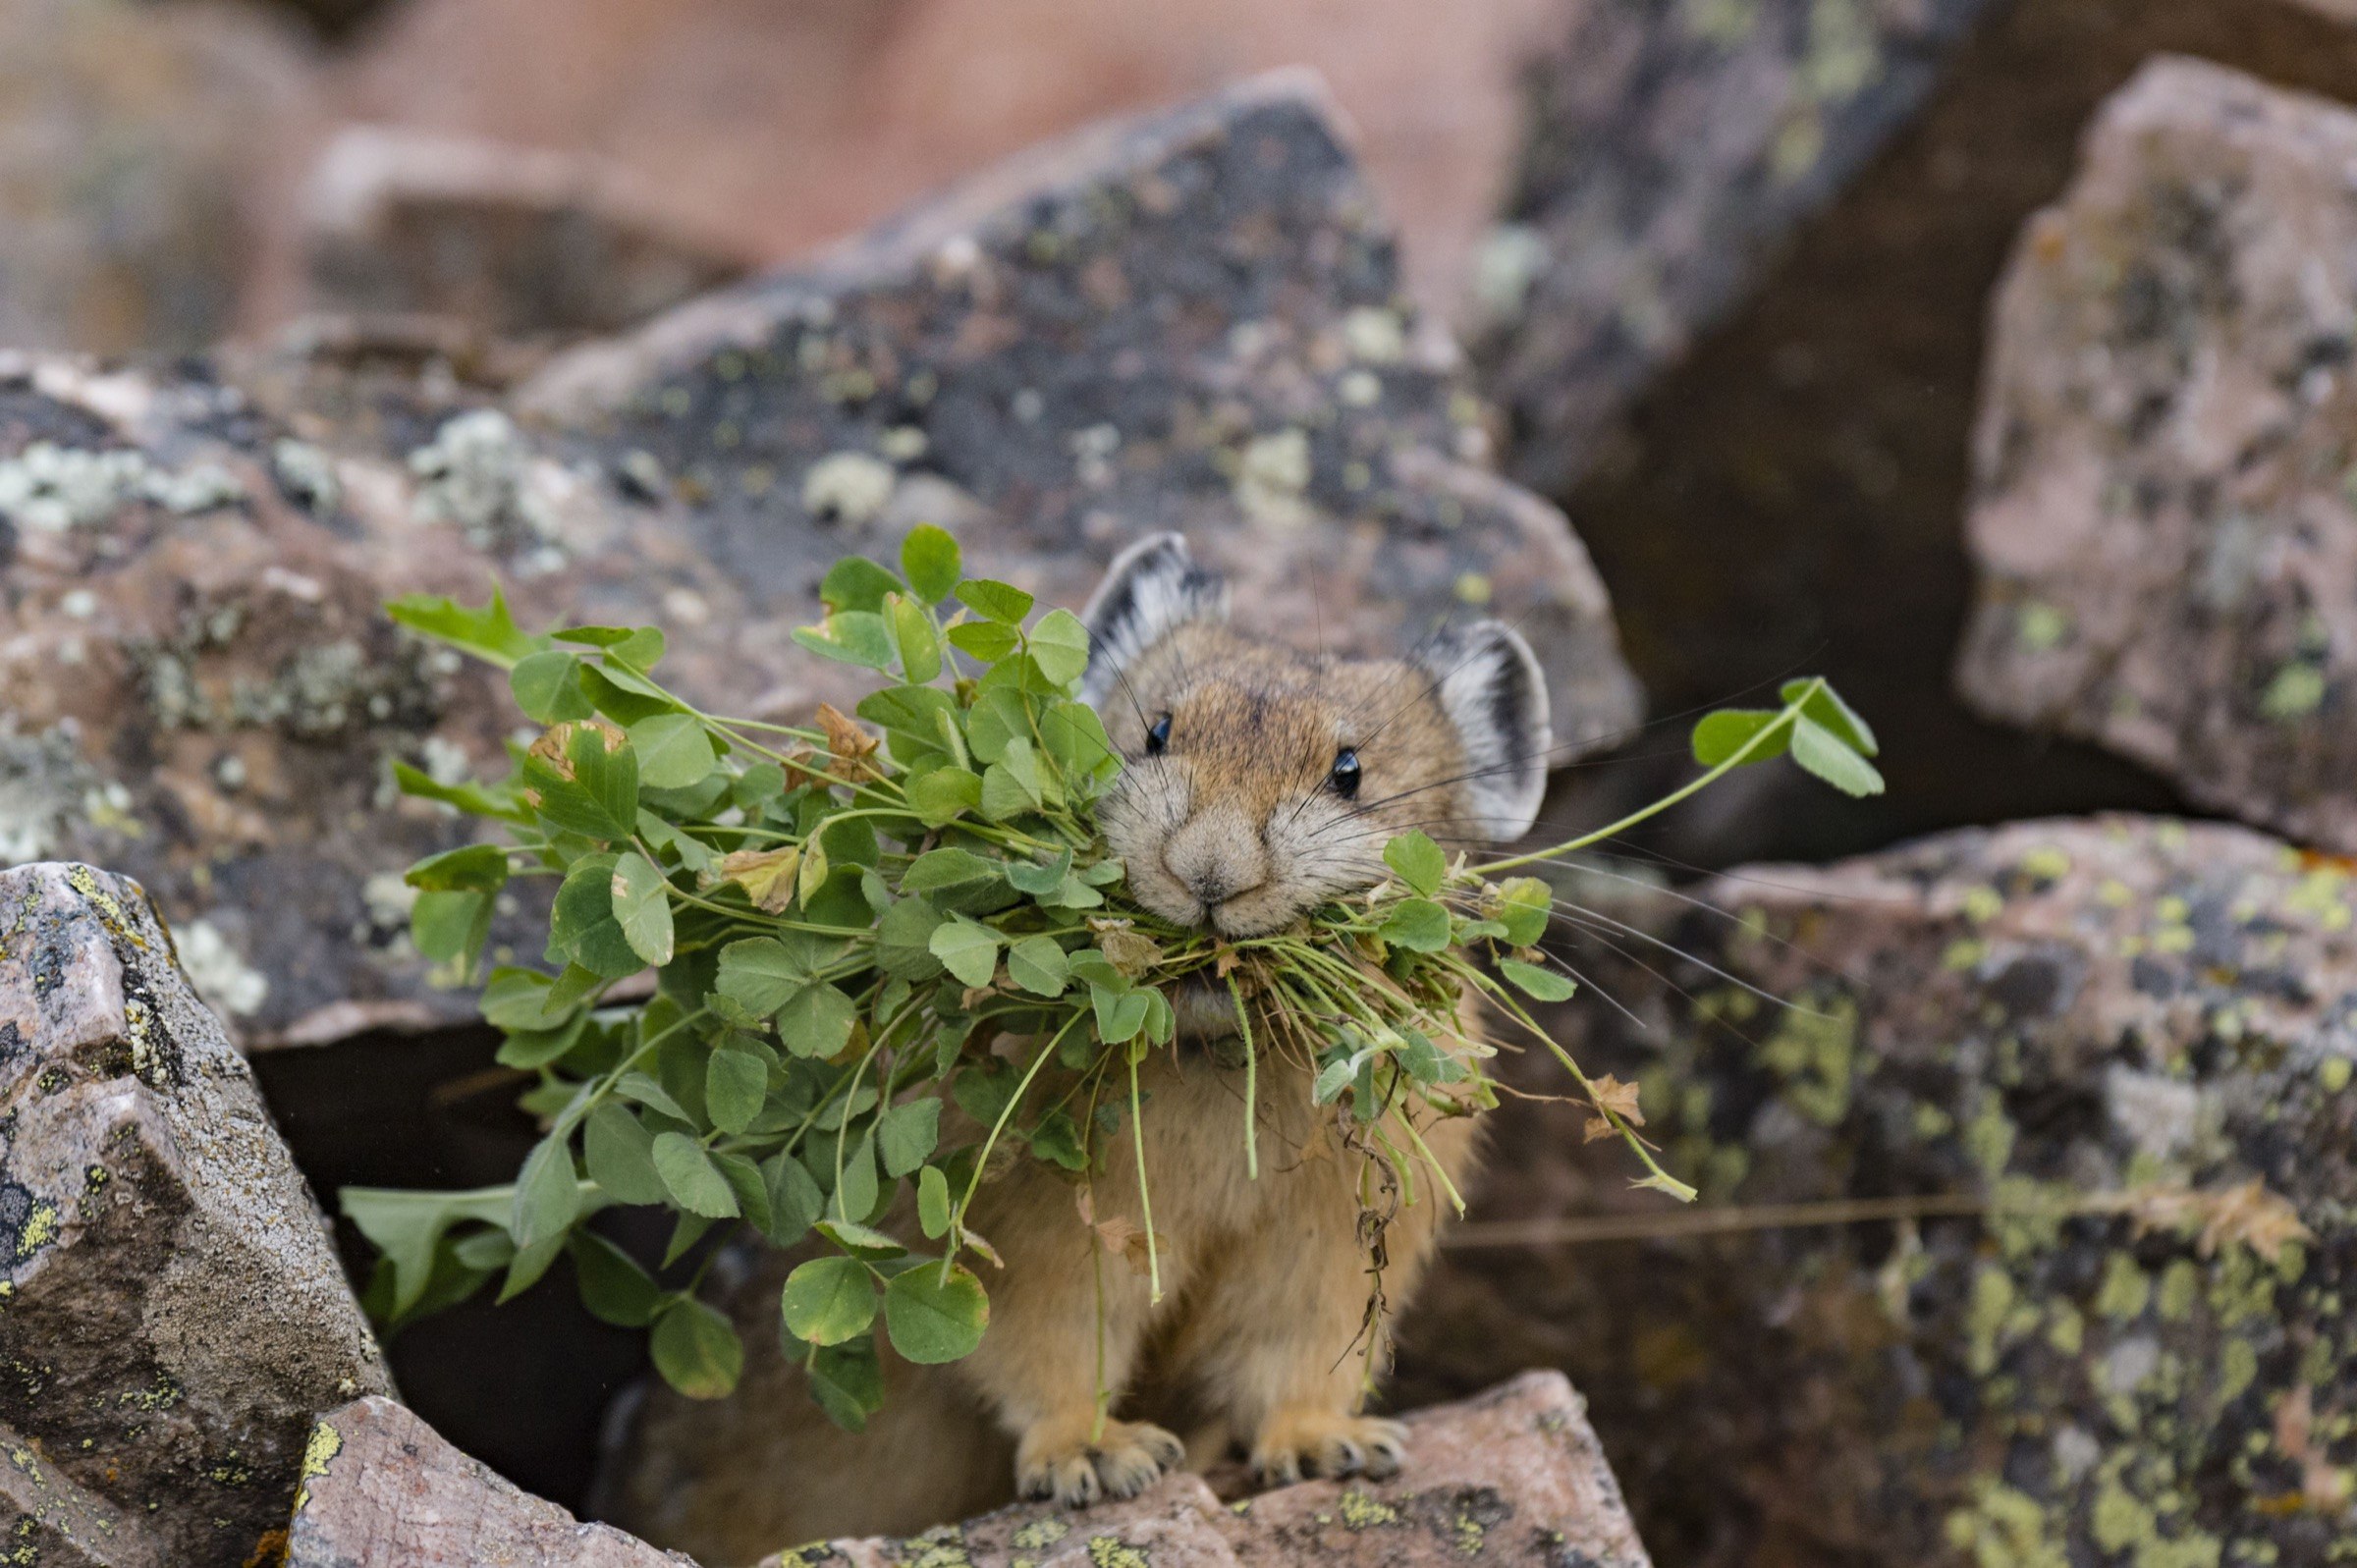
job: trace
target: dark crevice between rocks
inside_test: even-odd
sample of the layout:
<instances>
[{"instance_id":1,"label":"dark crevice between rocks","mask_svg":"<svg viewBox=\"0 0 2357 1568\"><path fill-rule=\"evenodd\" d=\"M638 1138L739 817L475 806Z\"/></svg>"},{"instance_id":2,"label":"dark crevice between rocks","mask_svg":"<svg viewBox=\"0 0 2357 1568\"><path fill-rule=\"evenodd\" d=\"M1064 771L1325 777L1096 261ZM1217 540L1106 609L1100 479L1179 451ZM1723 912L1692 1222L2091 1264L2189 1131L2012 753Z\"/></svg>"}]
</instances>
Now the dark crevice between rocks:
<instances>
[{"instance_id":1,"label":"dark crevice between rocks","mask_svg":"<svg viewBox=\"0 0 2357 1568\"><path fill-rule=\"evenodd\" d=\"M2357 99L2357 32L2288 3L2217 4L2217 0L2020 0L1992 12L1956 53L1926 110L1796 240L1746 304L1640 400L1582 480L1561 496L1613 593L1625 651L1660 715L1750 693L1767 702L1780 676L1824 672L1879 728L1891 793L1870 803L1844 801L1788 769L1772 770L1647 829L1634 841L1712 868L1757 858L1828 859L1947 827L2110 808L2204 815L2157 777L2091 746L1989 724L1963 706L1950 682L1971 585L1962 535L1989 298L2024 220L2062 191L2092 111L2157 51L2200 55L2284 85ZM1661 724L1624 748L1620 764L1562 777L1547 816L1569 827L1603 822L1678 775L1684 724Z\"/></svg>"},{"instance_id":2,"label":"dark crevice between rocks","mask_svg":"<svg viewBox=\"0 0 2357 1568\"><path fill-rule=\"evenodd\" d=\"M461 1028L419 1035L373 1032L331 1046L259 1053L251 1059L262 1093L302 1172L331 1216L344 1185L463 1188L510 1183L537 1135L531 1120L514 1108L520 1081L493 1060L501 1037L489 1028ZM561 1261L541 1282L506 1306L494 1306L491 1292L408 1326L385 1347L403 1398L437 1431L521 1487L580 1513L608 1402L645 1366L644 1334L599 1324L580 1307L570 1266ZM375 1254L349 1221L336 1217L336 1242L356 1289L366 1285Z\"/></svg>"}]
</instances>

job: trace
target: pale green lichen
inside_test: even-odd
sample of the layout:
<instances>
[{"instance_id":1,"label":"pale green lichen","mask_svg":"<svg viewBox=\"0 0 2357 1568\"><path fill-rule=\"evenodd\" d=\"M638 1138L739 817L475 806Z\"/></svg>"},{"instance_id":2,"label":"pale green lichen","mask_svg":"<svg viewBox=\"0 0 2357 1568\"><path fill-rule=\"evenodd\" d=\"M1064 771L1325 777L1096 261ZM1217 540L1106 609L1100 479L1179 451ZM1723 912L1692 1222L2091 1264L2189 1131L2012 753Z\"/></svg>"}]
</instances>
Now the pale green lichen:
<instances>
[{"instance_id":1,"label":"pale green lichen","mask_svg":"<svg viewBox=\"0 0 2357 1568\"><path fill-rule=\"evenodd\" d=\"M1781 1077L1785 1100L1804 1116L1828 1127L1839 1122L1849 1108L1853 1081L1857 1010L1854 1000L1843 996L1818 1011L1790 1010L1783 1015L1775 1033L1759 1047L1759 1060Z\"/></svg>"},{"instance_id":2,"label":"pale green lichen","mask_svg":"<svg viewBox=\"0 0 2357 1568\"><path fill-rule=\"evenodd\" d=\"M343 1437L331 1423L321 1419L314 1427L307 1440L299 1471L299 1487L293 1506L298 1514L306 1506L310 1496L308 1482L326 1478L331 1463L342 1450Z\"/></svg>"},{"instance_id":3,"label":"pale green lichen","mask_svg":"<svg viewBox=\"0 0 2357 1568\"><path fill-rule=\"evenodd\" d=\"M1978 1480L1972 1505L1949 1512L1944 1525L1946 1543L1978 1568L2070 1568L2066 1545L2050 1536L2045 1512L2039 1503L2022 1491L1993 1481Z\"/></svg>"},{"instance_id":4,"label":"pale green lichen","mask_svg":"<svg viewBox=\"0 0 2357 1568\"><path fill-rule=\"evenodd\" d=\"M1143 1551L1112 1536L1094 1536L1087 1541L1087 1551L1092 1568L1151 1568L1150 1560Z\"/></svg>"},{"instance_id":5,"label":"pale green lichen","mask_svg":"<svg viewBox=\"0 0 2357 1568\"><path fill-rule=\"evenodd\" d=\"M1032 1521L1018 1528L1012 1536L1011 1542L1014 1547L1025 1549L1039 1549L1054 1545L1069 1534L1070 1527L1067 1521L1053 1514Z\"/></svg>"},{"instance_id":6,"label":"pale green lichen","mask_svg":"<svg viewBox=\"0 0 2357 1568\"><path fill-rule=\"evenodd\" d=\"M1400 1516L1397 1508L1382 1502L1360 1488L1352 1487L1343 1493L1338 1505L1345 1527L1355 1531L1396 1524L1399 1521Z\"/></svg>"}]
</instances>

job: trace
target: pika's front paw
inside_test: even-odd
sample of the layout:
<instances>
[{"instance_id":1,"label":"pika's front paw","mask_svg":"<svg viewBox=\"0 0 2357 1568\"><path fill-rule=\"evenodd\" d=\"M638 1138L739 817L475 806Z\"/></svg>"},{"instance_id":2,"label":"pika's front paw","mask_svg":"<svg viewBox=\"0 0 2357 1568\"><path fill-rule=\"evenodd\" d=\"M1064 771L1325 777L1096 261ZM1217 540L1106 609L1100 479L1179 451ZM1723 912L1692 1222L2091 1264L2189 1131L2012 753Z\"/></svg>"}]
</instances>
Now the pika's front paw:
<instances>
[{"instance_id":1,"label":"pika's front paw","mask_svg":"<svg viewBox=\"0 0 2357 1568\"><path fill-rule=\"evenodd\" d=\"M1254 1444L1250 1461L1256 1482L1265 1488L1296 1483L1306 1477L1336 1479L1358 1474L1379 1481L1398 1475L1405 1452L1406 1431L1400 1423L1379 1418L1346 1416L1324 1411L1280 1411L1265 1424Z\"/></svg>"},{"instance_id":2,"label":"pika's front paw","mask_svg":"<svg viewBox=\"0 0 2357 1568\"><path fill-rule=\"evenodd\" d=\"M1093 1443L1084 1425L1074 1433L1047 1433L1035 1430L1018 1445L1017 1486L1022 1497L1039 1500L1052 1498L1068 1507L1084 1507L1102 1498L1126 1499L1137 1495L1165 1474L1183 1467L1184 1446L1172 1433L1151 1424L1109 1421Z\"/></svg>"}]
</instances>

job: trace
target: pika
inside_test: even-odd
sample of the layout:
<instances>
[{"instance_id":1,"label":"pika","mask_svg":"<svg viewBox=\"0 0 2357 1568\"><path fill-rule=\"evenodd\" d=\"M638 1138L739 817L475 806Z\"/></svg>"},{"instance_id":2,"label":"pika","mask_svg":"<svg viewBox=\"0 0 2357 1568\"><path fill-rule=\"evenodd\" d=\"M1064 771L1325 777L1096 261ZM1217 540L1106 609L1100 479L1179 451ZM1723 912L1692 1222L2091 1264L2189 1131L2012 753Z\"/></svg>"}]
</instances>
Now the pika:
<instances>
[{"instance_id":1,"label":"pika","mask_svg":"<svg viewBox=\"0 0 2357 1568\"><path fill-rule=\"evenodd\" d=\"M1108 1236L1143 1237L1132 1125L1126 1122L1087 1186L1035 1161L1015 1161L981 1186L967 1219L1005 1261L989 1274L991 1322L979 1348L959 1363L919 1369L885 1353L885 1407L858 1435L833 1428L775 1350L776 1272L736 1293L752 1355L737 1396L746 1416L726 1422L660 1391L637 1419L623 1487L599 1499L616 1521L705 1561L733 1562L827 1536L906 1533L1026 1495L1075 1506L1134 1495L1170 1470L1242 1452L1260 1484L1398 1471L1405 1429L1362 1409L1387 1334L1434 1251L1446 1204L1429 1186L1386 1227L1379 1312L1360 1227L1368 1171L1335 1137L1333 1109L1314 1106L1307 1066L1262 1054L1257 1094L1258 1180L1241 1159L1242 1070L1214 1046L1234 1028L1230 999L1206 988L1178 999L1179 1040L1142 1064L1144 1159L1163 1294L1106 1246ZM1082 615L1092 642L1081 693L1098 711L1124 763L1098 815L1136 900L1163 918L1242 939L1281 929L1313 907L1380 884L1388 839L1418 827L1446 845L1516 839L1532 826L1545 786L1551 733L1546 686L1531 649L1507 625L1486 621L1431 640L1412 660L1357 660L1308 654L1231 626L1227 586L1167 533L1121 554ZM1421 1125L1432 1156L1461 1191L1477 1161L1478 1117L1465 1114Z\"/></svg>"}]
</instances>

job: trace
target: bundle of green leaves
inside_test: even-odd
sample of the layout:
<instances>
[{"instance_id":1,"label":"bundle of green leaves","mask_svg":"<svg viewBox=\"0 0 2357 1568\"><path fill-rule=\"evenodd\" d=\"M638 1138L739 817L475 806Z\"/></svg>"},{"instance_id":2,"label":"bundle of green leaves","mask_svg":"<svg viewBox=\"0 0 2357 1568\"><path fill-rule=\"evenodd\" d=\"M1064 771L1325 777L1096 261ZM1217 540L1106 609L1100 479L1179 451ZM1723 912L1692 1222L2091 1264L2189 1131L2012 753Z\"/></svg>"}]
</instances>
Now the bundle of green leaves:
<instances>
[{"instance_id":1,"label":"bundle of green leaves","mask_svg":"<svg viewBox=\"0 0 2357 1568\"><path fill-rule=\"evenodd\" d=\"M1006 583L965 578L952 536L927 526L908 535L896 572L862 558L840 562L821 585L826 620L795 635L811 654L876 673L855 719L823 707L813 727L783 726L705 713L656 679L666 640L656 627L577 626L527 636L497 593L483 609L419 597L390 607L400 623L507 670L517 705L544 730L498 784L445 784L402 766L403 789L502 825L506 838L434 855L410 870L414 945L458 982L483 979L482 1008L545 1131L512 1185L464 1193L347 1188L343 1210L383 1254L368 1304L391 1328L499 1281L505 1301L569 1255L586 1307L606 1322L649 1328L655 1367L686 1395L725 1395L743 1364L736 1328L695 1293L721 1225L747 1227L781 1249L820 1241L785 1286L779 1332L831 1415L857 1428L881 1399L875 1333L920 1364L963 1357L986 1331L987 1291L965 1259L990 1252L963 1220L995 1159L1038 1159L1076 1172L1101 1168L1124 1120L1144 1114L1137 1064L1175 1038L1175 990L1192 980L1233 1001L1246 1092L1235 1156L1257 1174L1253 1104L1264 1054L1314 1064L1313 1097L1405 1170L1428 1168L1407 1119L1381 1115L1401 1095L1457 1115L1494 1103L1466 1000L1478 997L1556 1054L1593 1109L1592 1132L1622 1138L1657 1190L1693 1196L1653 1161L1631 1086L1585 1076L1526 1009L1574 991L1539 948L1555 910L1549 883L1517 872L1610 837L1743 765L1782 753L1852 794L1880 790L1871 732L1820 678L1788 683L1781 709L1712 713L1693 730L1699 777L1622 822L1551 849L1470 865L1412 831L1389 842L1385 885L1268 936L1236 940L1168 924L1130 900L1092 809L1122 767L1095 713L1074 698L1089 653L1083 623ZM543 967L479 967L502 890L526 877L553 881ZM588 1223L609 1205L647 1205L675 1216L666 1257L652 1271ZM1089 1089L1043 1105L1031 1092L1049 1062ZM907 1187L923 1242L878 1227ZM1160 1275L1141 1159L1145 1266Z\"/></svg>"}]
</instances>

